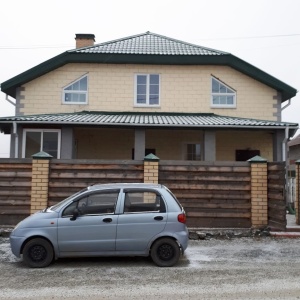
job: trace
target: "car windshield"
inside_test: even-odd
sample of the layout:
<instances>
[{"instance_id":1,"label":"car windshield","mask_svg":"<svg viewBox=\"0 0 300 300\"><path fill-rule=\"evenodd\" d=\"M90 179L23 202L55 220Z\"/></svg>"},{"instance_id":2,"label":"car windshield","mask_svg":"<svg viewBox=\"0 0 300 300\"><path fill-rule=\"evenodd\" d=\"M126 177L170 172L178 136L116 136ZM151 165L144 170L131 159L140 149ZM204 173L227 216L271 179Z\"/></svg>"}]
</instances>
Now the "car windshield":
<instances>
[{"instance_id":1,"label":"car windshield","mask_svg":"<svg viewBox=\"0 0 300 300\"><path fill-rule=\"evenodd\" d=\"M74 194L73 194L67 198L56 204L50 207L50 209L55 211L56 210L60 208L62 206L72 198L77 196L81 194L82 193L83 193L89 189L86 188L82 190Z\"/></svg>"}]
</instances>

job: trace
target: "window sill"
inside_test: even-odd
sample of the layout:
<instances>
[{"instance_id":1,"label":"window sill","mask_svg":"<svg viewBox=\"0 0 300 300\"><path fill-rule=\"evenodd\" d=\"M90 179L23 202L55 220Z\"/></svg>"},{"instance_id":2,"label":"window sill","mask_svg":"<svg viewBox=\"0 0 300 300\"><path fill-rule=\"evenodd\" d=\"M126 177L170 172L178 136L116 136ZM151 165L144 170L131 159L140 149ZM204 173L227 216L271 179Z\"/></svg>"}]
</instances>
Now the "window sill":
<instances>
[{"instance_id":1,"label":"window sill","mask_svg":"<svg viewBox=\"0 0 300 300\"><path fill-rule=\"evenodd\" d=\"M210 108L215 109L220 109L218 108L225 109L235 109L238 107L235 105L230 105L232 106L226 105L211 105Z\"/></svg>"}]
</instances>

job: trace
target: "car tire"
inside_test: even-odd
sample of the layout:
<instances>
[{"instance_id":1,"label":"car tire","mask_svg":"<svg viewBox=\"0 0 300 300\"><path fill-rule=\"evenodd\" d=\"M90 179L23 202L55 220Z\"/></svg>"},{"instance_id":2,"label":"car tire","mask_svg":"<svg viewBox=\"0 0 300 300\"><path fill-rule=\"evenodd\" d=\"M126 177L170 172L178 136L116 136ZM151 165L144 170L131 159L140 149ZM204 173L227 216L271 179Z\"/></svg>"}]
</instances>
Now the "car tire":
<instances>
[{"instance_id":1,"label":"car tire","mask_svg":"<svg viewBox=\"0 0 300 300\"><path fill-rule=\"evenodd\" d=\"M23 252L23 259L24 263L30 267L35 268L42 268L48 266L53 260L54 256L54 252L52 246L47 240L40 238L36 238L27 242L24 247Z\"/></svg>"},{"instance_id":2,"label":"car tire","mask_svg":"<svg viewBox=\"0 0 300 300\"><path fill-rule=\"evenodd\" d=\"M170 238L162 238L156 241L155 241L151 249L151 257L154 263L159 266L162 267L170 267L174 265L178 262L181 253L180 248L177 242L174 240Z\"/></svg>"}]
</instances>

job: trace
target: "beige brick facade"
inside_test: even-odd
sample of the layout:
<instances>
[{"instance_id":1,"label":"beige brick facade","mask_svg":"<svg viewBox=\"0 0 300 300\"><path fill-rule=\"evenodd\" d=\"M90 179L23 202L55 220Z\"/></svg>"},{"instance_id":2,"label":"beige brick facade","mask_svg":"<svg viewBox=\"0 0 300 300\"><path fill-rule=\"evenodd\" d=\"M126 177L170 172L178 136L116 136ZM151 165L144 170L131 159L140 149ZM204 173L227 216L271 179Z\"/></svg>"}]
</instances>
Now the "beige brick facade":
<instances>
[{"instance_id":1,"label":"beige brick facade","mask_svg":"<svg viewBox=\"0 0 300 300\"><path fill-rule=\"evenodd\" d=\"M251 165L251 213L252 227L258 228L263 227L268 225L268 197L267 192L268 188L267 175L267 162L263 163L258 163L252 162Z\"/></svg>"},{"instance_id":2,"label":"beige brick facade","mask_svg":"<svg viewBox=\"0 0 300 300\"><path fill-rule=\"evenodd\" d=\"M74 134L76 142L76 158L83 159L114 159L118 156L118 159L132 159L132 153L134 146L134 129L82 129L75 129ZM266 132L236 131L233 130L229 131L221 131L216 133L216 161L235 161L235 151L249 149L260 150L260 155L269 161L273 161L272 133ZM204 142L203 137L204 131L199 129L191 130L157 130L147 129L145 135L146 145L146 149L155 149L158 157L163 160L186 160L187 144L200 144L202 153Z\"/></svg>"},{"instance_id":3,"label":"beige brick facade","mask_svg":"<svg viewBox=\"0 0 300 300\"><path fill-rule=\"evenodd\" d=\"M227 66L174 66L152 65L119 65L97 64L68 64L23 85L25 89L21 93L21 113L31 114L71 112L86 110L97 111L137 111L170 112L201 112L240 117L273 120L277 120L274 115L277 111L277 100L273 98L278 94L275 90ZM152 108L134 107L134 76L139 73L157 73L161 75L160 95L161 101L160 107ZM237 108L225 109L211 108L211 78L212 74L237 91ZM62 89L85 74L88 74L88 105L83 105L62 104Z\"/></svg>"},{"instance_id":4,"label":"beige brick facade","mask_svg":"<svg viewBox=\"0 0 300 300\"><path fill-rule=\"evenodd\" d=\"M49 166L50 160L48 159L33 159L32 164L32 176L31 199L31 206L30 213L32 214L48 206L48 196L49 174Z\"/></svg>"}]
</instances>

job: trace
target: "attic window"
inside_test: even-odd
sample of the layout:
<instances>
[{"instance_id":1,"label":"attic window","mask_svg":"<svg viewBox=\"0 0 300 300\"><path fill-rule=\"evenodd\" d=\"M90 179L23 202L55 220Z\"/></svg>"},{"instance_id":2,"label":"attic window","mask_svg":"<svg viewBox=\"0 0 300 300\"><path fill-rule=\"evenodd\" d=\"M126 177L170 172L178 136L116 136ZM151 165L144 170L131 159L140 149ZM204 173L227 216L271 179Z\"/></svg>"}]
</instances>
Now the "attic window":
<instances>
[{"instance_id":1,"label":"attic window","mask_svg":"<svg viewBox=\"0 0 300 300\"><path fill-rule=\"evenodd\" d=\"M235 108L236 106L236 91L226 85L222 82L213 77L212 78L212 86L211 103L211 107L222 108Z\"/></svg>"},{"instance_id":2,"label":"attic window","mask_svg":"<svg viewBox=\"0 0 300 300\"><path fill-rule=\"evenodd\" d=\"M87 76L84 76L67 86L63 89L63 103L66 104L87 104Z\"/></svg>"}]
</instances>

